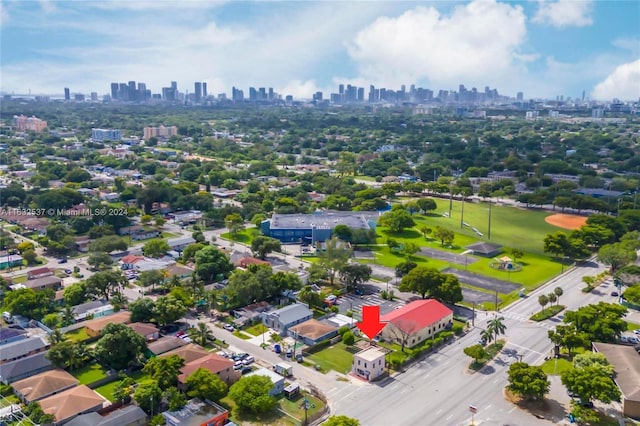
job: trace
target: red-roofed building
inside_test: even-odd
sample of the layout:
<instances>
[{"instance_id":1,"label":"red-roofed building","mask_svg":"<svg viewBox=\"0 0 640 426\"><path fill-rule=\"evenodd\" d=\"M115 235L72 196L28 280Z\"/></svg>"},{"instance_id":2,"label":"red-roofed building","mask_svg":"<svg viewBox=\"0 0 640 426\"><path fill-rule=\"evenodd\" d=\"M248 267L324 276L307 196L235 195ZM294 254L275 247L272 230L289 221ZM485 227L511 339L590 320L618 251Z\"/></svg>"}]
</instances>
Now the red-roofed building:
<instances>
[{"instance_id":1,"label":"red-roofed building","mask_svg":"<svg viewBox=\"0 0 640 426\"><path fill-rule=\"evenodd\" d=\"M244 257L236 262L234 266L242 268L246 268L250 265L269 265L271 264L267 261L266 261L252 257Z\"/></svg>"},{"instance_id":2,"label":"red-roofed building","mask_svg":"<svg viewBox=\"0 0 640 426\"><path fill-rule=\"evenodd\" d=\"M381 317L381 321L388 323L382 331L381 336L385 341L393 342L410 348L417 345L441 331L451 326L453 321L453 311L441 303L433 299L427 299L414 301Z\"/></svg>"},{"instance_id":3,"label":"red-roofed building","mask_svg":"<svg viewBox=\"0 0 640 426\"><path fill-rule=\"evenodd\" d=\"M206 369L212 373L218 375L228 386L240 379L241 375L239 371L234 370L234 362L217 354L210 354L187 363L180 369L180 374L178 377L178 388L182 390L186 389L186 381L187 377L200 368Z\"/></svg>"}]
</instances>

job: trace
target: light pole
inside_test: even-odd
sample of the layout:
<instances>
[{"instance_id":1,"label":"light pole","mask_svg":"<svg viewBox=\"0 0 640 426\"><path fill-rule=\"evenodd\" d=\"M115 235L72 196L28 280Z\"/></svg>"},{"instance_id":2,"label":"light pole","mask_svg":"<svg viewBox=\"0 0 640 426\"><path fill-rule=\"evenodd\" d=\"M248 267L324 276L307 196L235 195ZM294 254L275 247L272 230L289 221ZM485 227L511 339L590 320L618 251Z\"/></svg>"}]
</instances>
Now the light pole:
<instances>
[{"instance_id":1,"label":"light pole","mask_svg":"<svg viewBox=\"0 0 640 426\"><path fill-rule=\"evenodd\" d=\"M491 224L492 206L492 202L490 198L489 203L489 209L488 228L488 238L490 241L491 235Z\"/></svg>"},{"instance_id":2,"label":"light pole","mask_svg":"<svg viewBox=\"0 0 640 426\"><path fill-rule=\"evenodd\" d=\"M463 193L461 208L461 217L460 226L462 230L464 223L464 210L465 198Z\"/></svg>"}]
</instances>

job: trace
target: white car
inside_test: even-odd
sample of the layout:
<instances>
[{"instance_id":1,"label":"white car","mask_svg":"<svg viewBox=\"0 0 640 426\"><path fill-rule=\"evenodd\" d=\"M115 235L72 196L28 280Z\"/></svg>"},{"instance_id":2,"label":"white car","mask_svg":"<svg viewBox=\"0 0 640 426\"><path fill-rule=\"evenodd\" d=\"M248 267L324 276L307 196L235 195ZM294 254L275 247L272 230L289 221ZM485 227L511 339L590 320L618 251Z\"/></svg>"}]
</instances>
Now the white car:
<instances>
[{"instance_id":1,"label":"white car","mask_svg":"<svg viewBox=\"0 0 640 426\"><path fill-rule=\"evenodd\" d=\"M633 333L637 335L640 335L640 329L637 329L633 330Z\"/></svg>"},{"instance_id":2,"label":"white car","mask_svg":"<svg viewBox=\"0 0 640 426\"><path fill-rule=\"evenodd\" d=\"M243 361L236 361L234 364L234 370L239 370L243 368L244 366Z\"/></svg>"},{"instance_id":3,"label":"white car","mask_svg":"<svg viewBox=\"0 0 640 426\"><path fill-rule=\"evenodd\" d=\"M254 362L255 360L253 356L249 356L242 360L243 365L247 366Z\"/></svg>"}]
</instances>

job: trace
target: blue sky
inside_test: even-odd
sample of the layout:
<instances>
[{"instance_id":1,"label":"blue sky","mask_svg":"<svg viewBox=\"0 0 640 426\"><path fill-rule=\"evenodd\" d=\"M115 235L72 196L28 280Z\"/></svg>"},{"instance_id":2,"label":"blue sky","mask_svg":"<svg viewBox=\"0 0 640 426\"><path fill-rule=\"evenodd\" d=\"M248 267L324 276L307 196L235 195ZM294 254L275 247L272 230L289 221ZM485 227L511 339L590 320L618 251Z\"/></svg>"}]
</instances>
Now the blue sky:
<instances>
[{"instance_id":1,"label":"blue sky","mask_svg":"<svg viewBox=\"0 0 640 426\"><path fill-rule=\"evenodd\" d=\"M381 1L280 1L256 2L176 0L172 1L22 0L0 0L0 91L10 93L62 93L63 87L70 87L73 93L108 93L110 81L143 81L155 94L172 81L177 81L179 89L193 91L193 81L207 81L210 93L230 92L231 87L273 87L277 92L307 99L315 90L335 91L338 83L394 88L414 84L436 90L490 86L509 96L523 90L525 97L581 96L584 89L588 98L638 100L640 94L640 1L536 0L502 2L493 0L423 2Z\"/></svg>"}]
</instances>

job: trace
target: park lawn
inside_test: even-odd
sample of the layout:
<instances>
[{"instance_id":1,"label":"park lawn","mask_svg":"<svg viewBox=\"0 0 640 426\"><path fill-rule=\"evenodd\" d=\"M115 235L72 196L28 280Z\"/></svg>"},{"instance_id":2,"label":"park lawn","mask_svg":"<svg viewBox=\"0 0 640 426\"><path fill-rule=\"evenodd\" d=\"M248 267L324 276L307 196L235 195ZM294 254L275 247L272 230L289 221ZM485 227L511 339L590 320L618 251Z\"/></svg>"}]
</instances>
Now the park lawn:
<instances>
[{"instance_id":1,"label":"park lawn","mask_svg":"<svg viewBox=\"0 0 640 426\"><path fill-rule=\"evenodd\" d=\"M86 332L86 327L82 327L75 330L70 331L64 334L64 337L73 342L82 342L87 340L91 338L90 337Z\"/></svg>"},{"instance_id":2,"label":"park lawn","mask_svg":"<svg viewBox=\"0 0 640 426\"><path fill-rule=\"evenodd\" d=\"M353 359L353 354L347 351L344 343L340 342L336 344L306 357L318 365L319 365L323 372L330 370L345 374L351 370Z\"/></svg>"},{"instance_id":3,"label":"park lawn","mask_svg":"<svg viewBox=\"0 0 640 426\"><path fill-rule=\"evenodd\" d=\"M560 375L564 371L568 370L573 369L572 361L564 357L559 358L553 358L546 361L542 365L543 371L549 375Z\"/></svg>"},{"instance_id":4,"label":"park lawn","mask_svg":"<svg viewBox=\"0 0 640 426\"><path fill-rule=\"evenodd\" d=\"M220 237L226 240L238 242L243 244L250 245L255 237L259 234L257 228L252 228L248 229L239 230L236 235L232 237L231 232L222 233Z\"/></svg>"},{"instance_id":5,"label":"park lawn","mask_svg":"<svg viewBox=\"0 0 640 426\"><path fill-rule=\"evenodd\" d=\"M261 323L254 325L243 330L244 331L254 336L259 336L268 331L268 328Z\"/></svg>"},{"instance_id":6,"label":"park lawn","mask_svg":"<svg viewBox=\"0 0 640 426\"><path fill-rule=\"evenodd\" d=\"M546 211L523 209L515 207L497 205L493 203L491 210L491 241L510 247L516 247L526 252L543 254L543 240L546 235L562 229L544 222L545 217L554 214ZM441 226L453 230L458 233L477 240L479 236L470 228L475 227L484 234L483 240L488 239L489 203L464 203L464 221L471 226L460 229L461 215L461 202L454 200L450 218L445 217L441 214L449 211L449 200L434 199L438 205L435 214L423 215L414 215L414 219L419 223L423 223L432 227Z\"/></svg>"},{"instance_id":7,"label":"park lawn","mask_svg":"<svg viewBox=\"0 0 640 426\"><path fill-rule=\"evenodd\" d=\"M103 367L96 363L93 363L70 373L79 380L79 384L90 384L107 377L107 374Z\"/></svg>"},{"instance_id":8,"label":"park lawn","mask_svg":"<svg viewBox=\"0 0 640 426\"><path fill-rule=\"evenodd\" d=\"M306 392L302 392L295 400L290 400L284 397L281 397L278 402L278 408L289 415L303 422L306 413L302 407L304 397L308 400L309 406L307 412L307 416L310 417L324 408L325 404L319 399Z\"/></svg>"},{"instance_id":9,"label":"park lawn","mask_svg":"<svg viewBox=\"0 0 640 426\"><path fill-rule=\"evenodd\" d=\"M627 331L632 331L638 329L640 329L640 324L635 323L626 321L628 322L626 322L627 327Z\"/></svg>"},{"instance_id":10,"label":"park lawn","mask_svg":"<svg viewBox=\"0 0 640 426\"><path fill-rule=\"evenodd\" d=\"M460 253L466 251L465 246L472 244L478 241L478 237L474 238L470 236L458 233L456 228L451 228L456 234L451 247L443 246L440 241L434 238L431 233L426 239L419 231L421 226L426 225L433 227L425 218L423 215L414 214L413 218L416 223L416 226L398 233L392 232L382 226L377 228L378 233L377 244L385 244L388 237L401 243L409 241L416 243L420 246L435 249L456 253Z\"/></svg>"},{"instance_id":11,"label":"park lawn","mask_svg":"<svg viewBox=\"0 0 640 426\"><path fill-rule=\"evenodd\" d=\"M113 393L116 386L120 381L121 380L115 380L115 381L105 384L94 389L95 391L104 397L111 402L114 402L115 400L113 396Z\"/></svg>"},{"instance_id":12,"label":"park lawn","mask_svg":"<svg viewBox=\"0 0 640 426\"><path fill-rule=\"evenodd\" d=\"M374 264L377 264L394 269L399 264L408 261L414 262L420 266L425 266L432 267L439 270L446 268L450 265L448 262L436 259L431 259L423 256L415 255L409 257L391 252L387 246L373 246L371 248L375 257ZM371 261L367 260L366 263L372 263Z\"/></svg>"}]
</instances>

